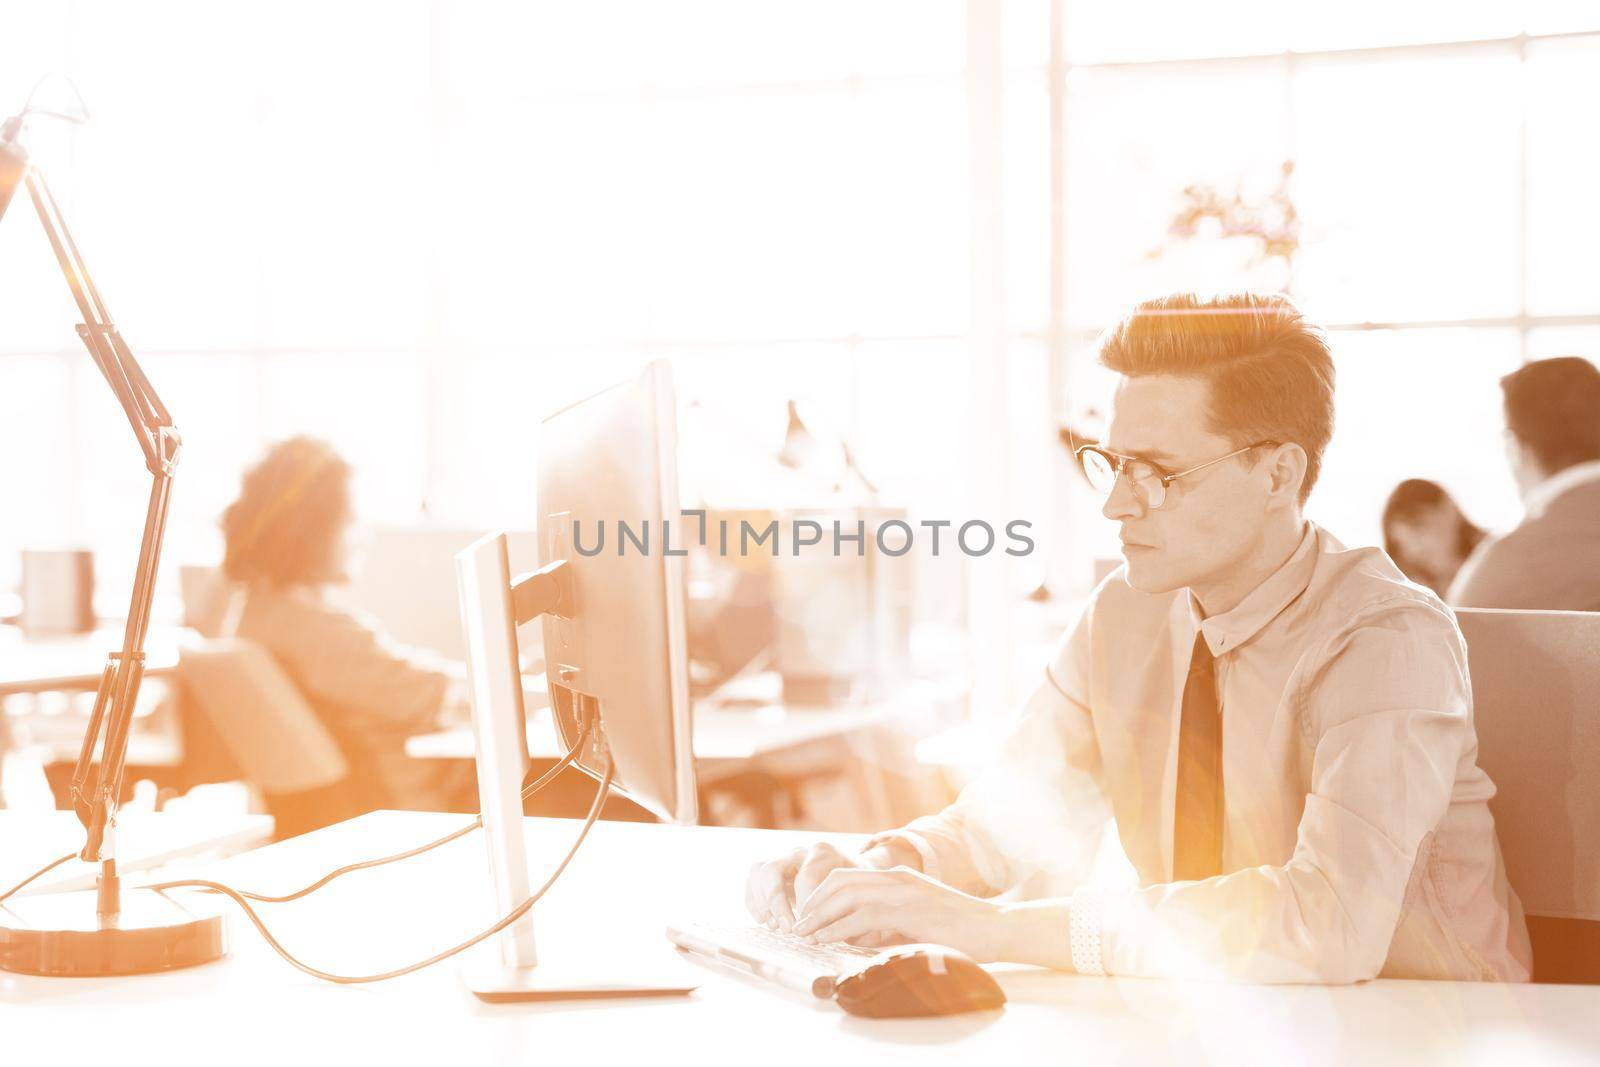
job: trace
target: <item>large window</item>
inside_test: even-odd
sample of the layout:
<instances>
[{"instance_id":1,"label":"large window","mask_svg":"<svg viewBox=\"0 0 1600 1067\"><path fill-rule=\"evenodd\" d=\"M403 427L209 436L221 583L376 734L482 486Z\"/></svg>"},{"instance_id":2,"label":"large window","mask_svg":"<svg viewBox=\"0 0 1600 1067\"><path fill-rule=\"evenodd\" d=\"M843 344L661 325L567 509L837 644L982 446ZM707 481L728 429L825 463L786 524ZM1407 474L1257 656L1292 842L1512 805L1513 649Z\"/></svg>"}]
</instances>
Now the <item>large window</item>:
<instances>
[{"instance_id":1,"label":"large window","mask_svg":"<svg viewBox=\"0 0 1600 1067\"><path fill-rule=\"evenodd\" d=\"M670 357L695 421L771 449L781 440L788 399L849 441L861 466L898 502L939 507L960 484L968 292L964 3L960 0L879 0L796 4L728 2L445 3L422 0L231 5L77 1L35 5L0 38L0 111L15 111L40 73L71 73L95 117L77 131L38 122L32 142L125 335L173 411L188 444L175 493L169 559L215 556L217 515L263 442L296 431L329 436L357 465L360 512L372 521L522 526L533 519L532 463L538 417L659 357ZM25 201L17 201L0 231L0 401L7 452L0 487L10 513L0 533L0 587L11 586L23 544L89 543L112 590L130 570L144 493L134 444L74 337L72 309ZM1037 100L1043 101L1043 22L1011 46L1028 52Z\"/></svg>"},{"instance_id":2,"label":"large window","mask_svg":"<svg viewBox=\"0 0 1600 1067\"><path fill-rule=\"evenodd\" d=\"M1068 472L1052 426L1094 399L1093 338L1132 301L1164 290L1286 285L1334 336L1342 420L1312 512L1351 542L1374 542L1382 496L1403 476L1439 478L1483 524L1512 522L1517 505L1500 457L1496 377L1525 357L1600 350L1599 157L1589 112L1600 89L1600 13L1591 3L1165 3L1004 0L999 44L999 202L973 203L968 8L966 0L604 0L541 4L387 0L237 4L72 0L16 6L0 39L0 113L10 113L44 71L71 72L95 116L79 131L38 125L33 141L121 326L174 411L189 445L175 494L170 560L216 554L216 516L264 440L304 430L333 438L360 467L360 509L369 520L518 526L532 519L531 466L538 416L661 355L673 358L686 403L725 440L774 441L790 399L843 435L884 492L914 509L949 511L969 505L973 434L1005 434L1010 513L1037 520L1064 592L1082 587L1090 555L1114 555L1113 536ZM12 585L20 546L71 541L95 547L112 591L130 567L144 500L135 448L72 333L73 312L24 200L0 223L0 588ZM1299 214L1295 255L1256 262L1249 240L1168 235L1187 188L1264 204L1281 186ZM996 331L1007 418L974 416L973 324ZM1004 307L974 310L974 233L1002 252ZM1042 558L1013 567L1012 593L1043 578Z\"/></svg>"},{"instance_id":3,"label":"large window","mask_svg":"<svg viewBox=\"0 0 1600 1067\"><path fill-rule=\"evenodd\" d=\"M1099 399L1091 354L1096 333L1140 297L1176 289L1289 288L1311 319L1329 327L1339 378L1339 424L1310 513L1351 543L1376 543L1383 497L1400 479L1416 476L1440 480L1479 523L1502 528L1518 518L1518 504L1502 452L1497 378L1527 358L1600 351L1600 279L1593 250L1600 235L1600 212L1588 192L1600 178L1600 152L1584 132L1600 76L1600 10L1582 4L1081 4L1067 2L1060 90L1065 100L1065 302L1059 354L1074 385L1062 414L1079 413ZM1273 196L1287 195L1299 222L1292 256L1261 256L1262 243L1207 220L1181 239L1169 232L1197 187L1274 225ZM1102 535L1094 551L1113 556L1116 545Z\"/></svg>"}]
</instances>

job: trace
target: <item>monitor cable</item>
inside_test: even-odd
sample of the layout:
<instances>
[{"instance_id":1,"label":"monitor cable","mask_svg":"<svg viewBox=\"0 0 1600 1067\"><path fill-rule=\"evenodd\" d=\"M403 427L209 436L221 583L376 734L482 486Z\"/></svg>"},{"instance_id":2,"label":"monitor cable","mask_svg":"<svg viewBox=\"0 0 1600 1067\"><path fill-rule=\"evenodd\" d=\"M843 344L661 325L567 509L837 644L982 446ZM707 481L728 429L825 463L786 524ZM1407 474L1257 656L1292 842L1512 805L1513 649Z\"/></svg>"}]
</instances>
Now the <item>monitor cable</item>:
<instances>
[{"instance_id":1,"label":"monitor cable","mask_svg":"<svg viewBox=\"0 0 1600 1067\"><path fill-rule=\"evenodd\" d=\"M0 902L4 901L24 888L33 881L59 866L71 860L77 856L78 852L71 852L51 862L44 867L29 875L21 881L0 895Z\"/></svg>"},{"instance_id":2,"label":"monitor cable","mask_svg":"<svg viewBox=\"0 0 1600 1067\"><path fill-rule=\"evenodd\" d=\"M240 890L239 896L261 903L286 903L306 896L344 875L358 870L369 869L418 856L466 835L482 826L482 816L478 815L472 822L433 841L389 856L359 862L340 867L301 889L282 895L269 895ZM520 794L523 799L528 799L540 791L562 771L572 764L583 749L591 732L594 717L586 715L578 736L566 755L536 780L524 786ZM0 895L1 903L53 869L75 858L79 854L72 852L58 858L25 878Z\"/></svg>"},{"instance_id":3,"label":"monitor cable","mask_svg":"<svg viewBox=\"0 0 1600 1067\"><path fill-rule=\"evenodd\" d=\"M529 911L548 891L572 860L598 817L609 794L614 774L614 764L607 754L604 771L593 802L571 847L543 885L493 925L465 941L419 962L377 974L357 976L333 974L308 965L287 951L269 931L243 893L221 883L200 879L184 879L158 883L145 887L158 892L181 888L206 889L226 896L239 905L270 947L287 962L308 975L336 984L362 984L388 980L415 972L463 952L509 927Z\"/></svg>"},{"instance_id":4,"label":"monitor cable","mask_svg":"<svg viewBox=\"0 0 1600 1067\"><path fill-rule=\"evenodd\" d=\"M285 903L304 897L326 885L338 877L358 870L369 869L414 857L446 844L482 827L483 822L481 814L471 822L433 841L386 857L354 863L338 868L299 890L284 895L269 895L240 890L240 895L250 900L262 903ZM573 763L584 749L591 732L594 716L585 716L579 734L565 756L536 780L524 786L521 792L522 799L528 799L541 790L561 772Z\"/></svg>"}]
</instances>

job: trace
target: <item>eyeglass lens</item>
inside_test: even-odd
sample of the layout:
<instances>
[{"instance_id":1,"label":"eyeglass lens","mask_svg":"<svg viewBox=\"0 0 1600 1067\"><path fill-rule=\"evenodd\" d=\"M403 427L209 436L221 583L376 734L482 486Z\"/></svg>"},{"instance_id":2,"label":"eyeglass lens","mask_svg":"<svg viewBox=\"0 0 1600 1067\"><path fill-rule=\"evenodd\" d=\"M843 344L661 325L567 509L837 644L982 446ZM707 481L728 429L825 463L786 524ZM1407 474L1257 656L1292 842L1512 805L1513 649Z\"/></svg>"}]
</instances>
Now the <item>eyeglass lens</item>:
<instances>
[{"instance_id":1,"label":"eyeglass lens","mask_svg":"<svg viewBox=\"0 0 1600 1067\"><path fill-rule=\"evenodd\" d=\"M1160 507L1165 498L1165 487L1161 480L1147 464L1137 460L1129 460L1124 467L1124 472L1139 494L1150 507ZM1118 474L1113 460L1097 450L1085 450L1081 455L1082 467L1091 486L1100 493L1108 495L1114 490Z\"/></svg>"}]
</instances>

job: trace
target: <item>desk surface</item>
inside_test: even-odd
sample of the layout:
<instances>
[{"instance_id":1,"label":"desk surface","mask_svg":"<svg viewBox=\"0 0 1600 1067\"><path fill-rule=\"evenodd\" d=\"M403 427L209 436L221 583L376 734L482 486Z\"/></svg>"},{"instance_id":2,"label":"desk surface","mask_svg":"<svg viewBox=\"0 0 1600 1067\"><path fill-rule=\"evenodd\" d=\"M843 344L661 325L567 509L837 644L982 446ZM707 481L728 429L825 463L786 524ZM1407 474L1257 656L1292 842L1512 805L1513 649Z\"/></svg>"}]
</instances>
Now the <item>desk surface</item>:
<instances>
[{"instance_id":1,"label":"desk surface","mask_svg":"<svg viewBox=\"0 0 1600 1067\"><path fill-rule=\"evenodd\" d=\"M96 690L110 652L121 650L123 637L122 625L100 627L88 633L46 637L30 637L13 625L0 626L0 696L16 693L85 690ZM194 632L182 627L154 624L147 633L145 679L173 673L176 669L180 645Z\"/></svg>"},{"instance_id":2,"label":"desk surface","mask_svg":"<svg viewBox=\"0 0 1600 1067\"><path fill-rule=\"evenodd\" d=\"M541 953L692 966L703 984L691 998L554 1005L487 1005L462 988L453 960L391 983L351 987L323 984L281 963L236 912L228 920L234 952L222 961L186 972L119 980L53 980L0 974L0 1047L7 1062L41 1062L87 1025L149 1062L252 1064L306 1062L528 1064L581 1054L587 1062L848 1064L880 1061L902 1049L934 1063L1208 1063L1593 1063L1600 1059L1600 988L1378 981L1354 987L1252 987L1075 976L1024 969L997 970L1011 1003L1003 1012L933 1020L865 1020L735 974L677 959L661 933L668 919L740 917L746 867L814 836L789 832L601 823L536 914ZM482 836L471 835L408 863L346 877L305 901L263 909L274 933L313 964L353 972L377 970L425 956L487 925L491 916ZM379 813L227 860L212 870L234 884L265 892L295 887L338 863L414 844L461 824L460 816ZM546 871L566 847L577 824L558 820L527 820L534 871Z\"/></svg>"},{"instance_id":3,"label":"desk surface","mask_svg":"<svg viewBox=\"0 0 1600 1067\"><path fill-rule=\"evenodd\" d=\"M198 855L222 856L239 853L269 841L274 829L273 817L262 814L216 814L165 812L123 811L117 817L116 847L119 867L127 875L182 858ZM0 810L0 893L59 856L83 845L84 831L74 811L21 812ZM75 859L32 882L21 894L93 888L98 868Z\"/></svg>"}]
</instances>

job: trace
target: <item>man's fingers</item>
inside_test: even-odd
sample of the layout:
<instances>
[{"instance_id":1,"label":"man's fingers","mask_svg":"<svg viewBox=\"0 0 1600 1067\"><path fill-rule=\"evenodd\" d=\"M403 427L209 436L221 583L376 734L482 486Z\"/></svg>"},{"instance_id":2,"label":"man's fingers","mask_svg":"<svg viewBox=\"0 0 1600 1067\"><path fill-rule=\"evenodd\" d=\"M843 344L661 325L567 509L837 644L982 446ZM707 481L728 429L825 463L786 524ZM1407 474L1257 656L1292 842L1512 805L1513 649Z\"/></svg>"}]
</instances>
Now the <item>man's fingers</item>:
<instances>
[{"instance_id":1,"label":"man's fingers","mask_svg":"<svg viewBox=\"0 0 1600 1067\"><path fill-rule=\"evenodd\" d=\"M745 901L747 910L756 922L765 922L767 918L767 911L764 898L758 891L758 883L761 876L761 868L765 865L758 863L752 866L747 876Z\"/></svg>"},{"instance_id":2,"label":"man's fingers","mask_svg":"<svg viewBox=\"0 0 1600 1067\"><path fill-rule=\"evenodd\" d=\"M795 933L808 937L827 925L860 908L881 902L884 894L880 891L874 892L872 888L853 884L847 884L840 888L836 888L822 899L817 899L824 892L821 888L796 925Z\"/></svg>"},{"instance_id":3,"label":"man's fingers","mask_svg":"<svg viewBox=\"0 0 1600 1067\"><path fill-rule=\"evenodd\" d=\"M827 876L835 870L848 869L849 861L832 849L827 853L811 855L796 873L793 882L793 897L798 911L804 911L809 899Z\"/></svg>"},{"instance_id":4,"label":"man's fingers","mask_svg":"<svg viewBox=\"0 0 1600 1067\"><path fill-rule=\"evenodd\" d=\"M775 888L767 899L767 908L771 922L775 929L786 932L795 926L795 916L789 893L789 886L785 883Z\"/></svg>"},{"instance_id":5,"label":"man's fingers","mask_svg":"<svg viewBox=\"0 0 1600 1067\"><path fill-rule=\"evenodd\" d=\"M887 927L893 909L883 908L876 905L868 905L856 909L817 929L812 936L817 942L837 942L882 935L888 932Z\"/></svg>"},{"instance_id":6,"label":"man's fingers","mask_svg":"<svg viewBox=\"0 0 1600 1067\"><path fill-rule=\"evenodd\" d=\"M802 919L814 911L826 907L831 899L839 893L859 888L871 892L896 892L904 889L906 872L901 869L884 870L842 867L830 872L810 895L801 911Z\"/></svg>"},{"instance_id":7,"label":"man's fingers","mask_svg":"<svg viewBox=\"0 0 1600 1067\"><path fill-rule=\"evenodd\" d=\"M753 918L759 922L767 922L771 918L768 902L779 876L773 863L767 862L753 865L747 880L746 893L746 905Z\"/></svg>"},{"instance_id":8,"label":"man's fingers","mask_svg":"<svg viewBox=\"0 0 1600 1067\"><path fill-rule=\"evenodd\" d=\"M746 894L747 909L756 921L774 925L781 919L793 924L793 912L789 897L790 881L806 855L803 850L797 849L779 860L760 863L753 866L747 879ZM775 906L780 897L782 902L781 909Z\"/></svg>"},{"instance_id":9,"label":"man's fingers","mask_svg":"<svg viewBox=\"0 0 1600 1067\"><path fill-rule=\"evenodd\" d=\"M892 906L907 902L916 890L914 876L902 869L881 870L840 868L830 873L810 898L794 931L804 936L813 935L825 926L850 912L869 906Z\"/></svg>"},{"instance_id":10,"label":"man's fingers","mask_svg":"<svg viewBox=\"0 0 1600 1067\"><path fill-rule=\"evenodd\" d=\"M769 915L769 924L778 930L787 932L793 928L795 922L793 888L794 877L804 862L807 854L804 850L796 849L775 865L771 882L767 887L766 903Z\"/></svg>"}]
</instances>

